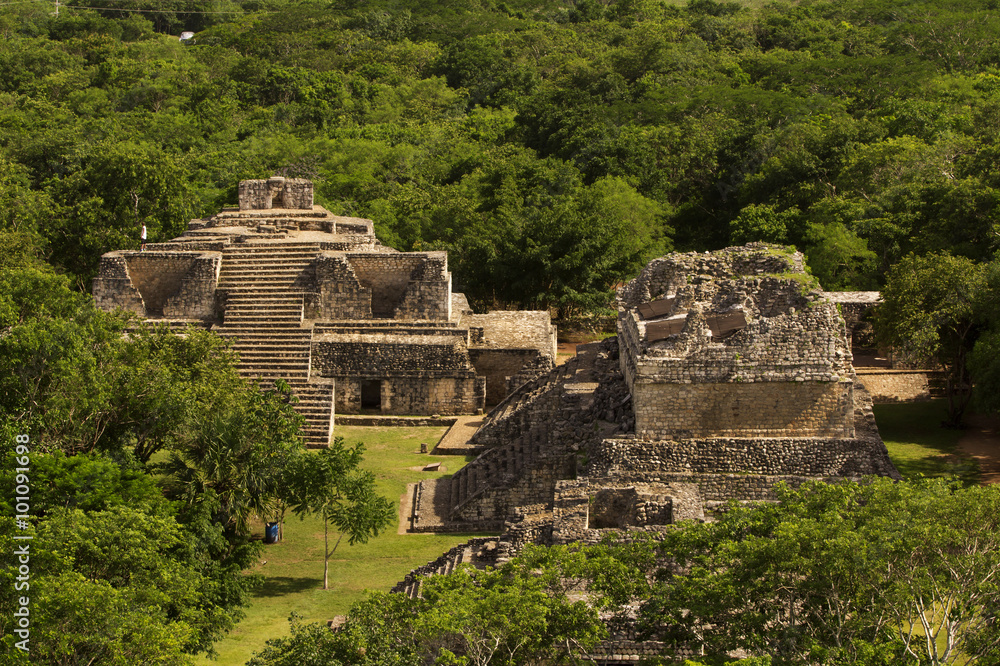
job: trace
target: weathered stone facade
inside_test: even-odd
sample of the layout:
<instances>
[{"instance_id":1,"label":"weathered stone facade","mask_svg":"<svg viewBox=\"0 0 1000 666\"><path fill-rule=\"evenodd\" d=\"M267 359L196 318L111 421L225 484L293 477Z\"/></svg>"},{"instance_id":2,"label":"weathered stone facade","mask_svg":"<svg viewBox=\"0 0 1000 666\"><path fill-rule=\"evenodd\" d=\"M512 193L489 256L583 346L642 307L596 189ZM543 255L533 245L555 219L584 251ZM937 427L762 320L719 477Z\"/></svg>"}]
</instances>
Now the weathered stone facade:
<instances>
[{"instance_id":1,"label":"weathered stone facade","mask_svg":"<svg viewBox=\"0 0 1000 666\"><path fill-rule=\"evenodd\" d=\"M834 304L804 272L801 255L776 247L754 245L711 253L677 254L655 260L619 292L618 337L578 348L576 359L522 385L494 408L470 443L482 453L450 478L422 482L413 495L412 530L496 530L498 537L457 547L428 567L416 570L394 589L419 595L419 574L445 573L463 562L479 567L502 563L528 544L596 543L608 537L629 540L638 532L653 536L684 520L709 520L730 501L775 501L778 482L794 487L811 480L835 481L877 475L899 478L877 431L869 392L856 380L845 322ZM588 657L599 663L630 663L658 653L664 645L638 641L626 631L595 648Z\"/></svg>"},{"instance_id":2,"label":"weathered stone facade","mask_svg":"<svg viewBox=\"0 0 1000 666\"><path fill-rule=\"evenodd\" d=\"M711 253L674 254L651 262L638 277L619 291L618 337L579 347L576 359L522 385L493 409L470 443L483 452L449 479L423 482L415 495L413 529L420 532L431 524L421 517L445 507L446 520L433 523L440 530L500 530L498 558L510 557L525 543L595 543L611 532L660 531L676 521L712 519L714 509L729 501L773 501L778 481L794 486L810 480L857 479L871 474L899 478L877 433L870 394L856 381L844 322L835 306L803 271L801 255L776 247L754 245Z\"/></svg>"},{"instance_id":3,"label":"weathered stone facade","mask_svg":"<svg viewBox=\"0 0 1000 666\"><path fill-rule=\"evenodd\" d=\"M231 340L240 357L240 371L250 377L285 380L297 393L310 444L326 445L331 437L333 413L424 414L472 414L484 408L487 387L502 400L512 377L526 380L553 367L555 330L546 312L472 314L463 295L452 293L446 252L399 252L378 243L371 220L336 216L313 204L313 186L309 181L277 177L240 183L238 209L228 209L208 218L191 221L185 234L168 242L147 245L147 251L121 251L104 254L93 294L103 309L124 308L147 318L191 322L210 327ZM472 356L479 349L509 356L507 365L478 372Z\"/></svg>"},{"instance_id":4,"label":"weathered stone facade","mask_svg":"<svg viewBox=\"0 0 1000 666\"><path fill-rule=\"evenodd\" d=\"M276 176L265 180L249 180L241 181L239 185L239 210L280 209L302 209L311 210L313 206L313 185L310 181L303 179L288 179Z\"/></svg>"}]
</instances>

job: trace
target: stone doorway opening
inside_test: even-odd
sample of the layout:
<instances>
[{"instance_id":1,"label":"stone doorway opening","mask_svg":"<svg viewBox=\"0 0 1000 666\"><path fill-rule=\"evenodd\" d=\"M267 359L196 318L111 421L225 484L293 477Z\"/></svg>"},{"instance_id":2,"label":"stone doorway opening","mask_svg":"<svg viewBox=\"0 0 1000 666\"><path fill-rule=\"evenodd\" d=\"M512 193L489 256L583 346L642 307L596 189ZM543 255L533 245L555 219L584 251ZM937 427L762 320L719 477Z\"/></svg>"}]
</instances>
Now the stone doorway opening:
<instances>
[{"instance_id":1,"label":"stone doorway opening","mask_svg":"<svg viewBox=\"0 0 1000 666\"><path fill-rule=\"evenodd\" d=\"M361 380L361 408L365 410L376 410L381 411L382 405L382 380Z\"/></svg>"}]
</instances>

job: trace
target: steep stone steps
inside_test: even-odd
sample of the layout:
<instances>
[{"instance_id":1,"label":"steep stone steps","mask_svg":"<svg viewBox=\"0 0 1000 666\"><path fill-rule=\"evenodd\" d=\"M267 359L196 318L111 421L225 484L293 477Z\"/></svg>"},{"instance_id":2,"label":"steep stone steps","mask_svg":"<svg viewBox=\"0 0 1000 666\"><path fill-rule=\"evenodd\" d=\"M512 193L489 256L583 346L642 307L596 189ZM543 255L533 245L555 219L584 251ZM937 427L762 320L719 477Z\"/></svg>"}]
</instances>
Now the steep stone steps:
<instances>
[{"instance_id":1,"label":"steep stone steps","mask_svg":"<svg viewBox=\"0 0 1000 666\"><path fill-rule=\"evenodd\" d=\"M392 592L405 594L411 598L416 598L420 595L421 583L421 578L430 575L445 575L452 572L461 565L469 565L481 570L497 564L497 556L500 551L500 540L496 537L476 537L463 544L459 544L428 564L413 570L401 581L392 588Z\"/></svg>"},{"instance_id":2,"label":"steep stone steps","mask_svg":"<svg viewBox=\"0 0 1000 666\"><path fill-rule=\"evenodd\" d=\"M309 379L312 330L302 327L303 299L302 281L320 250L319 243L282 243L243 244L225 249L219 276L219 287L226 295L223 325L216 328L219 334L228 339L240 358L239 371L245 377L259 379L262 386L273 385L274 380L283 379L299 399L294 408L304 418L303 435L310 446L328 446L333 420L333 386L329 384L310 384Z\"/></svg>"}]
</instances>

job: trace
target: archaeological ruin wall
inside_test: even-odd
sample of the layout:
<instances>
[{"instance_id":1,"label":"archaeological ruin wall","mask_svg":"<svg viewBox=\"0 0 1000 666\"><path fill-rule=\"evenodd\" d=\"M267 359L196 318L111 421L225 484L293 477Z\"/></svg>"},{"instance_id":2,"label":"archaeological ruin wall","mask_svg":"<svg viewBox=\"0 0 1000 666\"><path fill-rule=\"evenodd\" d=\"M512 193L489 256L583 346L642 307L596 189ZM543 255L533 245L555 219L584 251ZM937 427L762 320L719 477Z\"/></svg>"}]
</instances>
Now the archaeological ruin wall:
<instances>
[{"instance_id":1,"label":"archaeological ruin wall","mask_svg":"<svg viewBox=\"0 0 1000 666\"><path fill-rule=\"evenodd\" d=\"M798 258L763 248L759 251L678 255L651 263L621 294L619 321L623 372L632 394L639 436L657 438L721 436L738 437L778 437L791 433L806 437L853 437L853 376L844 325L835 305L810 286Z\"/></svg>"},{"instance_id":2,"label":"archaeological ruin wall","mask_svg":"<svg viewBox=\"0 0 1000 666\"><path fill-rule=\"evenodd\" d=\"M441 502L447 492L452 526L488 528L523 513L529 505L538 516L551 514L560 485L570 482L611 489L632 498L631 488L662 482L684 490L683 496L659 493L664 507L699 505L704 511L724 501L774 499L773 485L780 480L795 486L809 479L858 478L870 474L899 478L877 433L868 393L855 380L844 322L835 307L803 271L801 255L780 248L758 245L706 254L671 255L654 261L620 292L619 335L614 339L580 348L574 360L526 384L503 400L492 412L470 443L483 451L476 460L455 474L445 488L424 487L421 496ZM682 514L664 509L659 516Z\"/></svg>"},{"instance_id":3,"label":"archaeological ruin wall","mask_svg":"<svg viewBox=\"0 0 1000 666\"><path fill-rule=\"evenodd\" d=\"M556 365L557 333L547 312L535 311L491 311L486 314L466 313L459 318L461 325L469 328L471 337L470 356L477 373L487 379L486 405L493 406L498 404L512 391L526 382L544 374Z\"/></svg>"},{"instance_id":4,"label":"archaeological ruin wall","mask_svg":"<svg viewBox=\"0 0 1000 666\"><path fill-rule=\"evenodd\" d=\"M105 254L92 288L98 306L106 310L121 308L183 330L189 323L212 329L230 341L239 355L239 372L270 386L276 378L287 381L301 401L297 407L307 421L307 441L318 446L328 444L334 413L399 415L476 414L486 407L487 387L494 401L502 400L510 390L553 367L555 331L547 312L472 314L464 295L452 293L446 252L398 252L379 243L371 220L338 216L313 203L313 184L305 179L273 178L240 182L238 204L209 217L190 221L184 235L166 242L148 244L146 251L122 250Z\"/></svg>"},{"instance_id":5,"label":"archaeological ruin wall","mask_svg":"<svg viewBox=\"0 0 1000 666\"><path fill-rule=\"evenodd\" d=\"M103 255L100 274L93 282L93 294L98 307L108 310L121 308L143 317L185 318L210 321L216 317L215 293L217 288L222 256L220 252L193 252L189 251L171 252L158 251L140 252L119 251Z\"/></svg>"}]
</instances>

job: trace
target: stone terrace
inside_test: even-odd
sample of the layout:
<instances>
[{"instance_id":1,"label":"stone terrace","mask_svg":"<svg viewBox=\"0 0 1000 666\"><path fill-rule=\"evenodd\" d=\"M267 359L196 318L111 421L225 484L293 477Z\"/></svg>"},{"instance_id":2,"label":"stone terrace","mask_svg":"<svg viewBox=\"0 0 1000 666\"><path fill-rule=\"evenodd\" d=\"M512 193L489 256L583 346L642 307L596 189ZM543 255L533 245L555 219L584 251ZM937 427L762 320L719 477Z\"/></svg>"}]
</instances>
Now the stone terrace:
<instances>
[{"instance_id":1,"label":"stone terrace","mask_svg":"<svg viewBox=\"0 0 1000 666\"><path fill-rule=\"evenodd\" d=\"M494 313L477 316L474 326L460 321L471 314L463 295L452 293L445 252L397 252L378 243L371 220L336 216L314 204L309 180L274 178L240 183L240 207L190 222L185 233L169 242L147 244L147 251L118 251L105 254L93 286L95 301L104 309L123 308L181 331L185 323L208 327L228 339L239 356L239 372L268 386L283 379L299 399L297 409L306 421L306 441L313 446L327 445L332 432L334 412L396 415L417 414L475 414L483 409L489 381L492 395L502 400L509 388L553 367L555 331L546 313ZM476 364L469 351L477 346L504 357L504 364ZM513 321L542 334L515 339L507 334Z\"/></svg>"}]
</instances>

